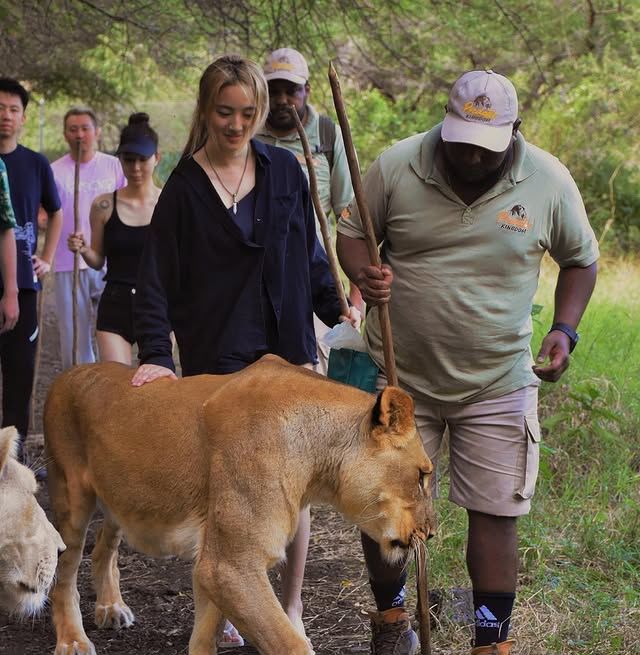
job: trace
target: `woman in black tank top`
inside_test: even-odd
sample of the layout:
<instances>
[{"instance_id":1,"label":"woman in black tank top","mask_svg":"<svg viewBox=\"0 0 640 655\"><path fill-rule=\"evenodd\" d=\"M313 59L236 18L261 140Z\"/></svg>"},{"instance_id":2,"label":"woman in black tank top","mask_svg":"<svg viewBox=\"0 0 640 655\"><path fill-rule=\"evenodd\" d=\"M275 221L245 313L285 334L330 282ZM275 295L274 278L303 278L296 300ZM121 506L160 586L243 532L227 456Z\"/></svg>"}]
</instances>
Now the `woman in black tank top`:
<instances>
[{"instance_id":1,"label":"woman in black tank top","mask_svg":"<svg viewBox=\"0 0 640 655\"><path fill-rule=\"evenodd\" d=\"M92 233L90 246L86 244L84 235L79 232L70 235L68 242L69 248L80 253L89 266L98 270L107 262L106 285L99 304L97 322L97 338L100 360L105 361L117 361L130 365L132 356L131 346L135 341L133 322L133 307L138 267L152 214L160 192L153 182L153 172L159 160L157 134L149 125L148 114L138 113L130 116L128 125L122 130L118 153L128 185L117 192L97 196L93 202L90 215Z\"/></svg>"}]
</instances>

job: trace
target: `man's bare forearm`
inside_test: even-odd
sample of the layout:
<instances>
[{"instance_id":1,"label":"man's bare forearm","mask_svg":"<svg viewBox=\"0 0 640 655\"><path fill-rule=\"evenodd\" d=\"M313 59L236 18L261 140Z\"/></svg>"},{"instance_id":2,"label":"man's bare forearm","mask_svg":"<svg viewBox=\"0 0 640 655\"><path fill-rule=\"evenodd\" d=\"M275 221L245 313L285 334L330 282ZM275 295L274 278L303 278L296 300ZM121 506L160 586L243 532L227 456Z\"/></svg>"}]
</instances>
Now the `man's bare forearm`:
<instances>
[{"instance_id":1,"label":"man's bare forearm","mask_svg":"<svg viewBox=\"0 0 640 655\"><path fill-rule=\"evenodd\" d=\"M595 286L597 274L597 263L593 264L587 267L571 267L560 269L555 290L555 296L554 323L564 323L576 329L586 308Z\"/></svg>"},{"instance_id":2,"label":"man's bare forearm","mask_svg":"<svg viewBox=\"0 0 640 655\"><path fill-rule=\"evenodd\" d=\"M364 239L357 239L348 237L338 232L336 248L339 261L342 268L349 279L357 286L357 279L362 269L370 263L369 259L368 250Z\"/></svg>"},{"instance_id":3,"label":"man's bare forearm","mask_svg":"<svg viewBox=\"0 0 640 655\"><path fill-rule=\"evenodd\" d=\"M48 220L45 235L45 241L42 253L41 258L50 264L52 263L57 245L62 231L63 220L62 219L62 211L58 210L48 216Z\"/></svg>"},{"instance_id":4,"label":"man's bare forearm","mask_svg":"<svg viewBox=\"0 0 640 655\"><path fill-rule=\"evenodd\" d=\"M339 260L343 269L351 281L358 287L365 302L369 305L373 306L389 302L393 277L392 271L388 265L376 266L371 265L367 246L365 240L349 238L338 233L337 248Z\"/></svg>"}]
</instances>

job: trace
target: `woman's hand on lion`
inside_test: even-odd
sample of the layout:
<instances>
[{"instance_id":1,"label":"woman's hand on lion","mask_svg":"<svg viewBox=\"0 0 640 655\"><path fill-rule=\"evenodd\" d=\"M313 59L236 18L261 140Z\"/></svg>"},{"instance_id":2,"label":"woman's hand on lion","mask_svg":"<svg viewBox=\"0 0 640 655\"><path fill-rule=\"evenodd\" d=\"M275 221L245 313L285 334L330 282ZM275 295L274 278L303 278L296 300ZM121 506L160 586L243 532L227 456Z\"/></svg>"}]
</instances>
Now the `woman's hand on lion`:
<instances>
[{"instance_id":1,"label":"woman's hand on lion","mask_svg":"<svg viewBox=\"0 0 640 655\"><path fill-rule=\"evenodd\" d=\"M132 386L141 386L145 384L164 377L171 379L177 380L177 377L171 369L160 365L150 364L144 364L138 368L131 381Z\"/></svg>"}]
</instances>

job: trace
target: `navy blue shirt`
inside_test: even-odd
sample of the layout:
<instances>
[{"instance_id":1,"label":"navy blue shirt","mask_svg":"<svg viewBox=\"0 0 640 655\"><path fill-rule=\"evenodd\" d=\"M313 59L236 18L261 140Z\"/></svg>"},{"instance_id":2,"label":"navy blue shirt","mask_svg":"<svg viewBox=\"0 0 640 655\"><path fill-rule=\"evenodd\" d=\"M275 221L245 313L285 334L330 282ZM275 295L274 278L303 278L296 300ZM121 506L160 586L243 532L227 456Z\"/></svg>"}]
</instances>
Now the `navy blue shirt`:
<instances>
[{"instance_id":1,"label":"navy blue shirt","mask_svg":"<svg viewBox=\"0 0 640 655\"><path fill-rule=\"evenodd\" d=\"M228 372L228 358L235 353L263 353L265 331L269 339L268 350L295 364L316 362L316 344L313 323L313 311L329 326L337 324L340 312L338 299L325 254L316 237L315 220L306 178L295 156L289 151L252 140L251 144L256 157L256 176L253 233L250 239L232 218L202 168L191 158L184 158L172 173L163 190L155 209L140 265L135 303L135 324L141 362L158 364L174 369L169 334L173 328L179 347L183 375ZM262 306L272 315L274 321L263 315L266 331L257 330L253 319Z\"/></svg>"},{"instance_id":2,"label":"navy blue shirt","mask_svg":"<svg viewBox=\"0 0 640 655\"><path fill-rule=\"evenodd\" d=\"M246 241L252 241L254 237L255 205L255 187L238 202L236 207L237 213L234 213L232 208L227 209L233 221L237 224L241 231L243 236Z\"/></svg>"},{"instance_id":3,"label":"navy blue shirt","mask_svg":"<svg viewBox=\"0 0 640 655\"><path fill-rule=\"evenodd\" d=\"M0 155L6 166L10 185L12 202L17 225L15 232L17 251L17 283L19 289L41 289L40 285L34 272L31 258L37 248L37 218L40 204L49 214L59 210L61 205L57 189L51 168L47 159L42 155L19 145L13 152Z\"/></svg>"}]
</instances>

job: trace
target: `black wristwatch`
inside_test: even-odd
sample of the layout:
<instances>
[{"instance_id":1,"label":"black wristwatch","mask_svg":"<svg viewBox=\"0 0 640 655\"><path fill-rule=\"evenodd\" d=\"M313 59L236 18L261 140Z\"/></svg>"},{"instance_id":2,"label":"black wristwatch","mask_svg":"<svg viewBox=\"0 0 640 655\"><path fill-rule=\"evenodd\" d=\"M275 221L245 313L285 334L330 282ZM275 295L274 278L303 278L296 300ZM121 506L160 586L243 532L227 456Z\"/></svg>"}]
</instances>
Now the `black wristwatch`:
<instances>
[{"instance_id":1,"label":"black wristwatch","mask_svg":"<svg viewBox=\"0 0 640 655\"><path fill-rule=\"evenodd\" d=\"M556 330L561 331L569 337L570 341L570 348L569 352L572 353L579 340L579 334L575 330L565 323L557 322L552 325L549 332Z\"/></svg>"}]
</instances>

